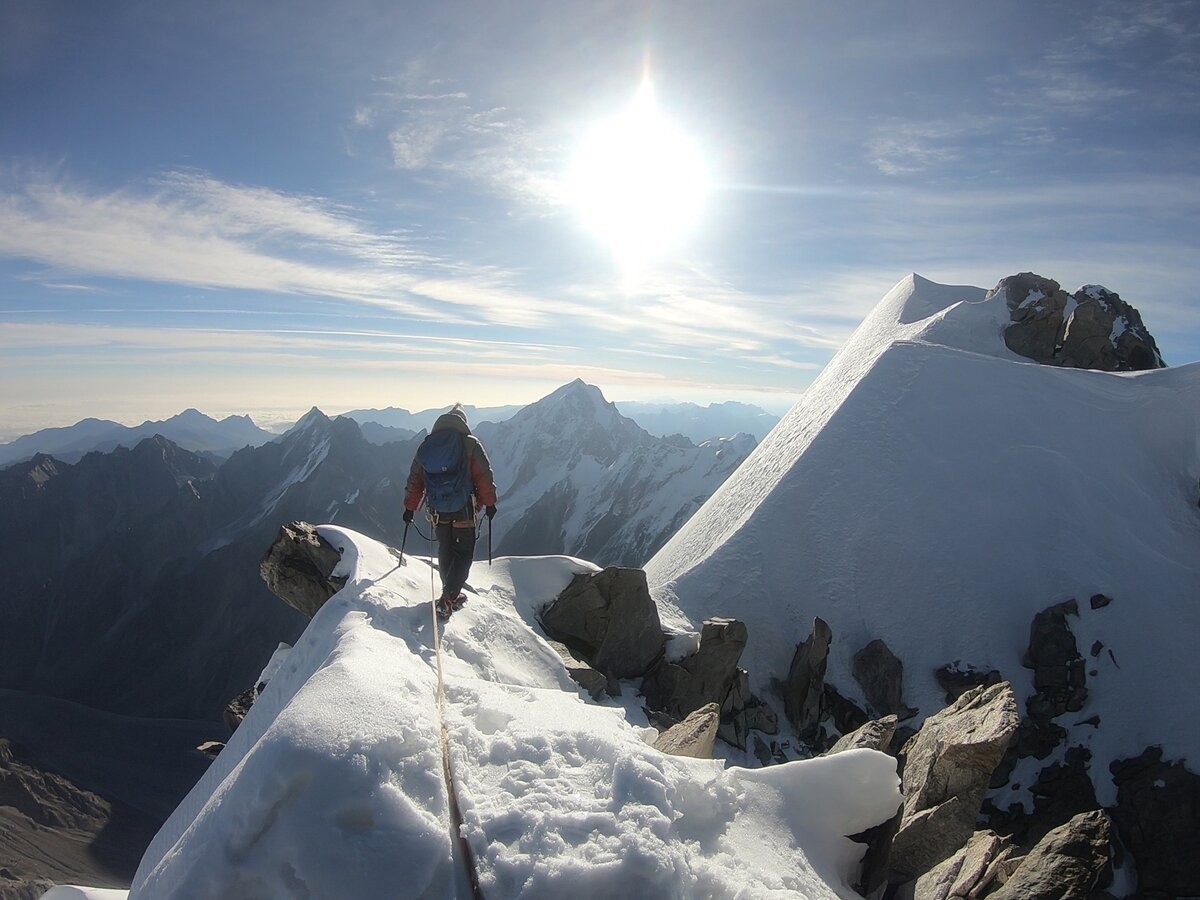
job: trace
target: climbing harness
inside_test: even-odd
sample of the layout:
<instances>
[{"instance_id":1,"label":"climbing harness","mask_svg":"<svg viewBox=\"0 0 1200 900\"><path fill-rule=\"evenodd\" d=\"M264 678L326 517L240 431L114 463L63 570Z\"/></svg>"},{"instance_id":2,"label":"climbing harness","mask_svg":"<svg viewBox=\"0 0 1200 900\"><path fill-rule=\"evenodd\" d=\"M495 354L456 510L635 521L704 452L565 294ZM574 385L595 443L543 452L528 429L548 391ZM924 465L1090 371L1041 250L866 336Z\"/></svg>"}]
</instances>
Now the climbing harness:
<instances>
[{"instance_id":1,"label":"climbing harness","mask_svg":"<svg viewBox=\"0 0 1200 900\"><path fill-rule=\"evenodd\" d=\"M464 821L458 799L451 758L449 735L446 719L447 700L445 695L441 649L441 631L437 608L436 591L433 575L434 564L433 539L431 534L430 540L431 594L431 608L436 666L441 748L444 781L446 786L452 825L452 839L457 841L474 900L485 900L481 889L475 856L469 842L463 833Z\"/></svg>"}]
</instances>

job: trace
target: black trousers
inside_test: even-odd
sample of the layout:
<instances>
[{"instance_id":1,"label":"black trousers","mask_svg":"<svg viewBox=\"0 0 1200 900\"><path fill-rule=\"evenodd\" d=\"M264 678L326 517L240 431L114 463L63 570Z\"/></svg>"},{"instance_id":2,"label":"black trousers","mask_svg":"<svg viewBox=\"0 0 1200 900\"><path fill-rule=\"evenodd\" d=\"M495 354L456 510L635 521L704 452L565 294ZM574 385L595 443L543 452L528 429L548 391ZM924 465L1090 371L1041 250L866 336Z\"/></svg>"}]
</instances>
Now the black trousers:
<instances>
[{"instance_id":1,"label":"black trousers","mask_svg":"<svg viewBox=\"0 0 1200 900\"><path fill-rule=\"evenodd\" d=\"M473 559L476 540L476 529L471 525L464 527L456 526L450 523L436 525L436 533L438 541L438 567L443 587L442 595L451 598L457 597L468 579Z\"/></svg>"}]
</instances>

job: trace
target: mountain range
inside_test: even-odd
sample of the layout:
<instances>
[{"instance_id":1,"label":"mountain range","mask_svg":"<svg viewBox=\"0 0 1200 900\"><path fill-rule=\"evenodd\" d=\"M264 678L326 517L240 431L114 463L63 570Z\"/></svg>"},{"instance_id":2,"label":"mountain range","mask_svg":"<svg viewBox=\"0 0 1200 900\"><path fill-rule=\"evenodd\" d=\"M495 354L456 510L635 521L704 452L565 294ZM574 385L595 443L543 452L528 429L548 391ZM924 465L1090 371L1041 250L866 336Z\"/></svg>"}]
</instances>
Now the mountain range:
<instances>
[{"instance_id":1,"label":"mountain range","mask_svg":"<svg viewBox=\"0 0 1200 900\"><path fill-rule=\"evenodd\" d=\"M126 426L112 421L90 418L67 427L43 429L0 446L0 467L31 458L38 453L52 455L61 462L77 462L88 452L108 452L118 447L131 448L144 439L160 435L193 452L207 454L216 459L223 459L245 446L260 446L277 436L256 426L249 416L230 416L218 421L192 408L166 420L145 422L137 426Z\"/></svg>"},{"instance_id":2,"label":"mountain range","mask_svg":"<svg viewBox=\"0 0 1200 900\"><path fill-rule=\"evenodd\" d=\"M278 439L239 450L220 465L159 435L106 454L93 452L72 465L43 454L0 471L0 567L8 574L0 609L7 626L0 635L0 688L46 694L122 714L211 719L253 680L279 641L293 642L303 623L266 591L256 564L281 524L298 519L338 522L399 546L403 537L403 488L419 438L382 445L371 444L353 419L328 417L315 408ZM501 501L493 538L496 552L588 553L607 563L641 564L743 459L755 443L749 437L704 447L653 438L605 402L597 389L576 381L497 426L481 425L481 436L492 455ZM414 532L410 552L423 550Z\"/></svg>"}]
</instances>

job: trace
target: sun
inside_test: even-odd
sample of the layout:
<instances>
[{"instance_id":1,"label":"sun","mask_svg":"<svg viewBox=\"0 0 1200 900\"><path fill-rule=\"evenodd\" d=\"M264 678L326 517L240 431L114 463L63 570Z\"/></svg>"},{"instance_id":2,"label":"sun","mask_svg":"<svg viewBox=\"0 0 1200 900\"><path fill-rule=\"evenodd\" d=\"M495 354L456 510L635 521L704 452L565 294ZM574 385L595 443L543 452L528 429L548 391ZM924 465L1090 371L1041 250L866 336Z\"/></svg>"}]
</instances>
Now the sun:
<instances>
[{"instance_id":1,"label":"sun","mask_svg":"<svg viewBox=\"0 0 1200 900\"><path fill-rule=\"evenodd\" d=\"M575 154L567 177L567 194L586 227L611 247L621 263L637 263L678 245L699 221L709 189L709 173L697 145L658 109L650 80L644 78L632 102L618 114L595 125L584 135Z\"/></svg>"}]
</instances>

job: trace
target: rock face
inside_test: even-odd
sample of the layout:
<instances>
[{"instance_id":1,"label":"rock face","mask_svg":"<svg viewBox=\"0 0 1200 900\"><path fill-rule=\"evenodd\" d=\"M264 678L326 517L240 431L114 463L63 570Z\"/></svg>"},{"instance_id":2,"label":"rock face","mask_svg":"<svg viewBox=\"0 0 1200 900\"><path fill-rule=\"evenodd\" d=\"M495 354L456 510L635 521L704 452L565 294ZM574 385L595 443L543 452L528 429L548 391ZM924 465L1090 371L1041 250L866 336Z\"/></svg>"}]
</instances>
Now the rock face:
<instances>
[{"instance_id":1,"label":"rock face","mask_svg":"<svg viewBox=\"0 0 1200 900\"><path fill-rule=\"evenodd\" d=\"M903 665L882 640L876 638L853 656L853 675L863 690L865 697L878 715L895 715L901 721L911 718L918 711L905 705L902 700L903 682Z\"/></svg>"},{"instance_id":2,"label":"rock face","mask_svg":"<svg viewBox=\"0 0 1200 900\"><path fill-rule=\"evenodd\" d=\"M1109 371L1135 371L1165 367L1154 339L1145 327L1138 311L1120 298L1118 294L1096 285L1086 285L1073 295L1068 295L1056 281L1030 273L1020 273L1001 280L987 296L1004 295L1013 322L1004 332L1005 343L1012 352L1044 364Z\"/></svg>"},{"instance_id":3,"label":"rock face","mask_svg":"<svg viewBox=\"0 0 1200 900\"><path fill-rule=\"evenodd\" d=\"M1116 807L1111 811L1122 841L1132 854L1137 865L1139 896L1158 898L1200 896L1200 855L1197 851L1197 837L1200 833L1200 776L1192 772L1180 761L1165 762L1160 747L1150 747L1138 757L1114 762L1110 768L1118 790Z\"/></svg>"},{"instance_id":4,"label":"rock face","mask_svg":"<svg viewBox=\"0 0 1200 900\"><path fill-rule=\"evenodd\" d=\"M712 618L703 623L698 651L676 663L664 662L656 667L643 682L642 689L648 706L680 720L709 703L723 705L738 673L737 665L746 644L748 634L745 624L734 619Z\"/></svg>"},{"instance_id":5,"label":"rock face","mask_svg":"<svg viewBox=\"0 0 1200 900\"><path fill-rule=\"evenodd\" d=\"M787 678L782 687L785 714L803 739L811 739L820 722L829 647L832 641L832 631L826 622L818 617L814 619L811 635L796 647Z\"/></svg>"},{"instance_id":6,"label":"rock face","mask_svg":"<svg viewBox=\"0 0 1200 900\"><path fill-rule=\"evenodd\" d=\"M1027 710L1031 719L1039 726L1045 726L1052 719L1066 712L1080 711L1087 697L1086 680L1086 662L1080 654L1073 634L1066 619L1067 615L1078 615L1078 607L1075 600L1049 607L1035 616L1031 626L1029 645L1022 662L1025 667L1033 669L1035 693L1027 702Z\"/></svg>"},{"instance_id":7,"label":"rock face","mask_svg":"<svg viewBox=\"0 0 1200 900\"><path fill-rule=\"evenodd\" d=\"M657 609L650 596L644 570L611 567L594 574L578 574L558 597L541 612L541 622L549 636L582 653L594 668L614 679L643 676L663 652L665 642Z\"/></svg>"},{"instance_id":8,"label":"rock face","mask_svg":"<svg viewBox=\"0 0 1200 900\"><path fill-rule=\"evenodd\" d=\"M721 708L721 722L718 736L739 749L746 750L750 730L755 730L771 735L778 734L778 720L775 711L766 703L751 693L748 674L745 670L738 669Z\"/></svg>"},{"instance_id":9,"label":"rock face","mask_svg":"<svg viewBox=\"0 0 1200 900\"><path fill-rule=\"evenodd\" d=\"M1096 810L1076 816L1064 825L1049 832L1024 859L999 890L987 895L995 900L1084 900L1088 898L1108 863L1111 834L1108 818L1103 811Z\"/></svg>"},{"instance_id":10,"label":"rock face","mask_svg":"<svg viewBox=\"0 0 1200 900\"><path fill-rule=\"evenodd\" d=\"M653 745L656 749L672 755L696 758L711 759L720 721L720 709L716 703L709 703L689 715L681 722L662 733Z\"/></svg>"},{"instance_id":11,"label":"rock face","mask_svg":"<svg viewBox=\"0 0 1200 900\"><path fill-rule=\"evenodd\" d=\"M313 526L303 522L293 522L281 527L279 533L260 563L259 571L262 578L273 593L298 611L311 618L330 597L344 586L345 578L335 578L331 575L341 558L340 553L319 535Z\"/></svg>"},{"instance_id":12,"label":"rock face","mask_svg":"<svg viewBox=\"0 0 1200 900\"><path fill-rule=\"evenodd\" d=\"M1005 681L999 685L971 689L951 706L926 720L920 731L903 747L903 765L902 791L905 797L901 824L890 855L889 881L900 884L924 873L959 849L975 831L975 822L991 777L1016 730L1019 719L1012 687Z\"/></svg>"}]
</instances>

